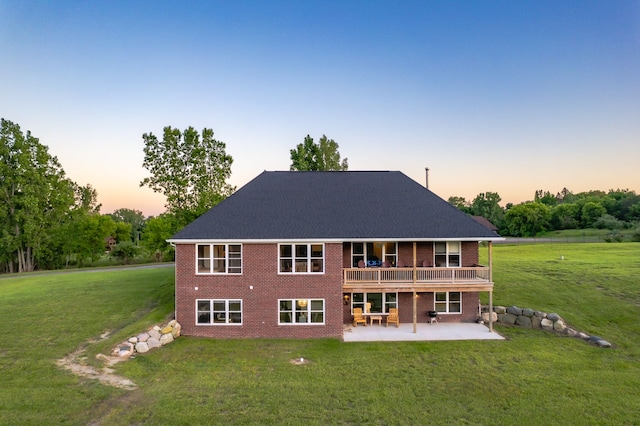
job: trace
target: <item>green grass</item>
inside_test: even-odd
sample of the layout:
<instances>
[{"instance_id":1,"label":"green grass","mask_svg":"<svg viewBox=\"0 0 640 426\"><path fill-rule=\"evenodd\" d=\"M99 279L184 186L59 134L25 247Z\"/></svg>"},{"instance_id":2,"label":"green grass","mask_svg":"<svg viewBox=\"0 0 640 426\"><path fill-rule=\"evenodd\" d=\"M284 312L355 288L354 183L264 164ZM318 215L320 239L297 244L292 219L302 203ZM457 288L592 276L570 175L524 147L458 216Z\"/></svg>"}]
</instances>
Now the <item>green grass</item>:
<instances>
[{"instance_id":1,"label":"green grass","mask_svg":"<svg viewBox=\"0 0 640 426\"><path fill-rule=\"evenodd\" d=\"M640 411L640 264L640 244L546 244L494 247L495 303L559 312L574 328L608 339L616 348L602 349L573 338L559 337L551 333L515 328L495 327L509 339L505 341L372 343L343 343L335 339L307 340L215 340L184 337L167 346L116 366L117 373L132 379L139 387L134 392L109 388L88 379L77 378L55 366L55 361L109 328L119 330L111 340L89 349L89 361L98 350L106 351L111 345L155 322L161 322L172 309L173 270L169 268L80 273L0 279L0 322L6 332L0 342L0 366L3 380L0 389L0 424L225 424L507 424L532 421L543 424L640 424L637 418ZM303 356L311 363L296 366L288 361Z\"/></svg>"}]
</instances>

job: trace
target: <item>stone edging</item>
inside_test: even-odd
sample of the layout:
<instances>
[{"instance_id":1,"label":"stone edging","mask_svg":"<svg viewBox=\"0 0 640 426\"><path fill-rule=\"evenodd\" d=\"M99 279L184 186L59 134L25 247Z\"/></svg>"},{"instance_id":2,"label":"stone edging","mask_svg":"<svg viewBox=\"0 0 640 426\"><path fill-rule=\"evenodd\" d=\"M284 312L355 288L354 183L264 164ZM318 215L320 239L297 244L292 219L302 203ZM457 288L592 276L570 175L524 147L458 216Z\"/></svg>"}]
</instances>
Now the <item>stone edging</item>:
<instances>
[{"instance_id":1,"label":"stone edging","mask_svg":"<svg viewBox=\"0 0 640 426\"><path fill-rule=\"evenodd\" d=\"M556 313L547 313L527 308L519 308L515 306L506 307L502 306L494 306L491 318L494 323L518 326L526 328L539 329L556 332L556 333L571 337L576 337L604 348L609 348L613 345L607 341L597 336L587 334L576 330L568 326L564 320ZM490 318L488 306L482 306L481 321L487 324Z\"/></svg>"},{"instance_id":2,"label":"stone edging","mask_svg":"<svg viewBox=\"0 0 640 426\"><path fill-rule=\"evenodd\" d=\"M145 332L141 333L126 340L115 346L112 351L112 355L122 358L130 357L138 353L145 353L152 349L158 348L172 342L181 335L181 325L175 320L171 320L165 327L155 326Z\"/></svg>"}]
</instances>

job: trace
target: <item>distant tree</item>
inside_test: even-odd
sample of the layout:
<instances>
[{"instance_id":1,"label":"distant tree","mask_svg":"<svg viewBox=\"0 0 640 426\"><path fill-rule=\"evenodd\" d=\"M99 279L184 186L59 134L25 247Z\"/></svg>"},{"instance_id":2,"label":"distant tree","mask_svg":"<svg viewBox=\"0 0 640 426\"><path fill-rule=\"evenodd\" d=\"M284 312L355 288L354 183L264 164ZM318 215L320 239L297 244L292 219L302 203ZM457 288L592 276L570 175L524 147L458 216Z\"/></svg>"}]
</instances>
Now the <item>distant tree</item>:
<instances>
[{"instance_id":1,"label":"distant tree","mask_svg":"<svg viewBox=\"0 0 640 426\"><path fill-rule=\"evenodd\" d=\"M194 219L230 195L236 189L226 182L231 174L232 157L225 152L226 144L214 138L214 132L206 127L202 131L202 136L191 126L183 132L168 126L163 129L163 139L159 140L153 133L143 133L143 140L145 145L143 167L149 170L151 176L142 180L139 186L148 186L156 192L164 194L168 212L174 214L183 225Z\"/></svg>"},{"instance_id":2,"label":"distant tree","mask_svg":"<svg viewBox=\"0 0 640 426\"><path fill-rule=\"evenodd\" d=\"M471 205L464 197L456 196L452 196L447 199L448 203L454 206L465 213L469 214L473 214L472 210Z\"/></svg>"},{"instance_id":3,"label":"distant tree","mask_svg":"<svg viewBox=\"0 0 640 426\"><path fill-rule=\"evenodd\" d=\"M115 227L114 228L114 232L112 236L114 237L117 243L132 242L131 235L132 237L131 224L124 222L114 222Z\"/></svg>"},{"instance_id":4,"label":"distant tree","mask_svg":"<svg viewBox=\"0 0 640 426\"><path fill-rule=\"evenodd\" d=\"M558 200L557 196L551 194L549 191L537 190L535 193L534 197L534 201L542 203L552 207L558 204Z\"/></svg>"},{"instance_id":5,"label":"distant tree","mask_svg":"<svg viewBox=\"0 0 640 426\"><path fill-rule=\"evenodd\" d=\"M509 235L527 237L534 237L539 233L547 230L549 226L549 222L551 218L551 209L549 206L535 202L529 202L514 206L505 212L505 222Z\"/></svg>"},{"instance_id":6,"label":"distant tree","mask_svg":"<svg viewBox=\"0 0 640 426\"><path fill-rule=\"evenodd\" d=\"M348 170L348 158L340 160L339 145L332 139L327 139L326 134L320 138L318 144L314 143L313 139L308 134L302 143L297 145L295 149L290 150L290 156L292 163L290 167L290 171L344 171Z\"/></svg>"},{"instance_id":7,"label":"distant tree","mask_svg":"<svg viewBox=\"0 0 640 426\"><path fill-rule=\"evenodd\" d=\"M552 228L557 230L572 229L578 229L580 225L580 206L574 203L564 203L556 206L552 209L551 220Z\"/></svg>"},{"instance_id":8,"label":"distant tree","mask_svg":"<svg viewBox=\"0 0 640 426\"><path fill-rule=\"evenodd\" d=\"M497 227L502 228L505 212L499 204L501 198L498 193L490 192L478 194L471 203L471 210L473 215L484 217Z\"/></svg>"},{"instance_id":9,"label":"distant tree","mask_svg":"<svg viewBox=\"0 0 640 426\"><path fill-rule=\"evenodd\" d=\"M124 241L126 242L119 243L114 246L109 255L114 258L119 259L125 265L129 264L132 259L136 257L139 253L139 248L133 242L129 241Z\"/></svg>"},{"instance_id":10,"label":"distant tree","mask_svg":"<svg viewBox=\"0 0 640 426\"><path fill-rule=\"evenodd\" d=\"M130 224L131 228L131 240L137 243L139 239L143 229L145 225L145 218L142 212L138 210L125 208L120 208L109 214L116 223L120 222L124 222Z\"/></svg>"},{"instance_id":11,"label":"distant tree","mask_svg":"<svg viewBox=\"0 0 640 426\"><path fill-rule=\"evenodd\" d=\"M605 214L600 217L594 222L593 227L600 229L604 229L615 230L624 228L624 222L618 219L613 216L608 214Z\"/></svg>"},{"instance_id":12,"label":"distant tree","mask_svg":"<svg viewBox=\"0 0 640 426\"><path fill-rule=\"evenodd\" d=\"M154 257L157 262L161 261L168 252L171 251L171 246L167 241L177 230L176 221L175 217L169 214L162 214L157 217L148 219L144 229L141 243L147 252Z\"/></svg>"},{"instance_id":13,"label":"distant tree","mask_svg":"<svg viewBox=\"0 0 640 426\"><path fill-rule=\"evenodd\" d=\"M584 204L581 209L582 225L584 228L588 228L593 227L596 221L602 216L607 213L607 209L597 202L589 201Z\"/></svg>"}]
</instances>

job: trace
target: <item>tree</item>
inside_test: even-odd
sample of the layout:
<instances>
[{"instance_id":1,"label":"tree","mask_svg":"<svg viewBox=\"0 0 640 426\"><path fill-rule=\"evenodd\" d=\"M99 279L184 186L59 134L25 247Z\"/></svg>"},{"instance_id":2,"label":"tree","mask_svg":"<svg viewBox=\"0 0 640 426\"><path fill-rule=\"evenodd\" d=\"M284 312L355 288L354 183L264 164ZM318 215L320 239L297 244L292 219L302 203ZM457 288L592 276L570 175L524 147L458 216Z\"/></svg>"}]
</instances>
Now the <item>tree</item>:
<instances>
[{"instance_id":1,"label":"tree","mask_svg":"<svg viewBox=\"0 0 640 426\"><path fill-rule=\"evenodd\" d=\"M602 216L607 213L607 209L600 204L596 202L589 201L583 205L581 212L582 220L584 228L589 228L594 226L595 222Z\"/></svg>"},{"instance_id":2,"label":"tree","mask_svg":"<svg viewBox=\"0 0 640 426\"><path fill-rule=\"evenodd\" d=\"M139 248L133 242L129 241L124 241L126 242L119 243L114 246L110 253L110 257L116 258L122 261L122 263L126 265L130 263L131 259L135 258L139 252Z\"/></svg>"},{"instance_id":3,"label":"tree","mask_svg":"<svg viewBox=\"0 0 640 426\"><path fill-rule=\"evenodd\" d=\"M109 214L116 223L123 222L129 224L131 228L131 241L138 242L143 229L145 225L145 218L142 212L138 210L131 209L125 208L120 208Z\"/></svg>"},{"instance_id":4,"label":"tree","mask_svg":"<svg viewBox=\"0 0 640 426\"><path fill-rule=\"evenodd\" d=\"M552 209L551 224L553 229L559 230L568 229L576 229L579 227L580 219L580 207L574 203L563 203L556 206Z\"/></svg>"},{"instance_id":5,"label":"tree","mask_svg":"<svg viewBox=\"0 0 640 426\"><path fill-rule=\"evenodd\" d=\"M505 219L506 227L510 235L515 236L533 237L537 234L547 230L551 216L551 208L545 204L533 202L529 202L514 206L505 212Z\"/></svg>"},{"instance_id":6,"label":"tree","mask_svg":"<svg viewBox=\"0 0 640 426\"><path fill-rule=\"evenodd\" d=\"M322 136L317 145L309 135L307 135L302 143L297 145L295 149L290 150L290 156L292 163L290 167L290 171L344 171L348 170L348 159L346 158L341 161L340 154L338 150L339 146L333 139L327 139L326 135Z\"/></svg>"},{"instance_id":7,"label":"tree","mask_svg":"<svg viewBox=\"0 0 640 426\"><path fill-rule=\"evenodd\" d=\"M66 221L75 201L74 197L75 183L66 178L64 171L56 157L50 155L47 146L43 145L28 130L25 135L18 125L1 118L0 127L0 264L5 271L10 272L32 271L36 268L38 259L51 259L53 252L47 248L56 229Z\"/></svg>"},{"instance_id":8,"label":"tree","mask_svg":"<svg viewBox=\"0 0 640 426\"><path fill-rule=\"evenodd\" d=\"M504 217L504 211L499 204L501 198L498 193L487 192L478 194L471 204L471 210L473 215L482 216L488 220L498 228L502 228Z\"/></svg>"},{"instance_id":9,"label":"tree","mask_svg":"<svg viewBox=\"0 0 640 426\"><path fill-rule=\"evenodd\" d=\"M167 241L177 230L175 217L168 214L162 214L157 217L148 219L143 232L142 243L143 246L158 262L162 260L166 253L170 251L171 247Z\"/></svg>"},{"instance_id":10,"label":"tree","mask_svg":"<svg viewBox=\"0 0 640 426\"><path fill-rule=\"evenodd\" d=\"M447 199L448 203L454 206L465 213L469 214L473 214L472 210L471 205L464 197L456 196L452 196Z\"/></svg>"},{"instance_id":11,"label":"tree","mask_svg":"<svg viewBox=\"0 0 640 426\"><path fill-rule=\"evenodd\" d=\"M230 195L236 189L226 182L231 174L232 157L225 152L226 146L224 142L214 139L214 132L206 127L202 131L202 136L191 126L183 132L168 126L163 129L163 137L161 141L152 133L142 134L145 145L143 167L149 170L151 176L142 180L140 186L148 186L155 192L161 192L166 198L166 207L169 213L176 215L183 225L194 219Z\"/></svg>"}]
</instances>

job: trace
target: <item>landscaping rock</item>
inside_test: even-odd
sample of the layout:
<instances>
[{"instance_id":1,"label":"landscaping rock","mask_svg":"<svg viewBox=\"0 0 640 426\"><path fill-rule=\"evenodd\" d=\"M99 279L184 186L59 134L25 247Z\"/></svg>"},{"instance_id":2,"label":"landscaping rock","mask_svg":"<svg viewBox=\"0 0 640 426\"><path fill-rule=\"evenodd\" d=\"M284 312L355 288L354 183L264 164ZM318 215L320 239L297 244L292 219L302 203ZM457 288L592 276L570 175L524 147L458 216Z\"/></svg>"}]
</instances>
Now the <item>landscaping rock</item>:
<instances>
[{"instance_id":1,"label":"landscaping rock","mask_svg":"<svg viewBox=\"0 0 640 426\"><path fill-rule=\"evenodd\" d=\"M150 337L148 333L144 332L145 333L140 333L137 337L138 341L141 342L146 342L149 338Z\"/></svg>"},{"instance_id":2,"label":"landscaping rock","mask_svg":"<svg viewBox=\"0 0 640 426\"><path fill-rule=\"evenodd\" d=\"M510 314L517 316L522 315L522 309L515 306L511 306L507 308L507 313Z\"/></svg>"},{"instance_id":3,"label":"landscaping rock","mask_svg":"<svg viewBox=\"0 0 640 426\"><path fill-rule=\"evenodd\" d=\"M161 345L165 345L169 343L173 342L174 339L171 333L167 333L169 334L164 334L161 336L159 341Z\"/></svg>"},{"instance_id":4,"label":"landscaping rock","mask_svg":"<svg viewBox=\"0 0 640 426\"><path fill-rule=\"evenodd\" d=\"M159 340L160 336L161 338L162 333L160 333L160 331L159 327L154 327L151 331L150 329L148 333L150 337L150 339L154 339ZM154 329L157 328L158 328L158 330Z\"/></svg>"},{"instance_id":5,"label":"landscaping rock","mask_svg":"<svg viewBox=\"0 0 640 426\"><path fill-rule=\"evenodd\" d=\"M526 308L522 310L522 315L530 318L534 316L534 311L532 309Z\"/></svg>"},{"instance_id":6,"label":"landscaping rock","mask_svg":"<svg viewBox=\"0 0 640 426\"><path fill-rule=\"evenodd\" d=\"M527 316L523 315L516 317L516 319L515 324L526 328L531 328L532 326L531 318Z\"/></svg>"},{"instance_id":7,"label":"landscaping rock","mask_svg":"<svg viewBox=\"0 0 640 426\"><path fill-rule=\"evenodd\" d=\"M612 345L608 341L601 339L596 342L596 343L599 347L606 348L610 348Z\"/></svg>"},{"instance_id":8,"label":"landscaping rock","mask_svg":"<svg viewBox=\"0 0 640 426\"><path fill-rule=\"evenodd\" d=\"M162 327L161 332L163 334L168 334L172 332L173 327L169 326L167 326L163 328Z\"/></svg>"},{"instance_id":9,"label":"landscaping rock","mask_svg":"<svg viewBox=\"0 0 640 426\"><path fill-rule=\"evenodd\" d=\"M555 322L556 321L560 320L562 318L556 313L549 313L547 316L548 319Z\"/></svg>"},{"instance_id":10,"label":"landscaping rock","mask_svg":"<svg viewBox=\"0 0 640 426\"><path fill-rule=\"evenodd\" d=\"M559 320L554 322L553 328L555 331L562 332L567 328L565 324L562 320Z\"/></svg>"},{"instance_id":11,"label":"landscaping rock","mask_svg":"<svg viewBox=\"0 0 640 426\"><path fill-rule=\"evenodd\" d=\"M174 339L180 337L181 333L181 326L179 323L175 323L173 326L173 328L171 334L173 335Z\"/></svg>"},{"instance_id":12,"label":"landscaping rock","mask_svg":"<svg viewBox=\"0 0 640 426\"><path fill-rule=\"evenodd\" d=\"M543 318L536 316L535 316L531 318L531 327L537 329L541 328L541 322Z\"/></svg>"},{"instance_id":13,"label":"landscaping rock","mask_svg":"<svg viewBox=\"0 0 640 426\"><path fill-rule=\"evenodd\" d=\"M148 346L150 349L157 348L162 346L160 342L159 338L150 337L147 341Z\"/></svg>"},{"instance_id":14,"label":"landscaping rock","mask_svg":"<svg viewBox=\"0 0 640 426\"><path fill-rule=\"evenodd\" d=\"M133 344L134 346L138 341L137 337L132 337L128 339L128 342Z\"/></svg>"},{"instance_id":15,"label":"landscaping rock","mask_svg":"<svg viewBox=\"0 0 640 426\"><path fill-rule=\"evenodd\" d=\"M494 311L498 314L505 314L506 312L506 308L503 306L496 306L495 308L494 306Z\"/></svg>"},{"instance_id":16,"label":"landscaping rock","mask_svg":"<svg viewBox=\"0 0 640 426\"><path fill-rule=\"evenodd\" d=\"M517 317L516 315L509 313L505 313L507 314L503 314L502 317L501 322L503 322L506 324L514 325L516 321Z\"/></svg>"},{"instance_id":17,"label":"landscaping rock","mask_svg":"<svg viewBox=\"0 0 640 426\"><path fill-rule=\"evenodd\" d=\"M135 350L140 353L144 353L148 352L150 348L146 342L138 342L135 346Z\"/></svg>"},{"instance_id":18,"label":"landscaping rock","mask_svg":"<svg viewBox=\"0 0 640 426\"><path fill-rule=\"evenodd\" d=\"M542 329L550 331L554 329L554 322L547 318L543 318L541 321L541 327Z\"/></svg>"},{"instance_id":19,"label":"landscaping rock","mask_svg":"<svg viewBox=\"0 0 640 426\"><path fill-rule=\"evenodd\" d=\"M544 312L539 311L535 311L534 313L535 317L542 318L546 318L547 314Z\"/></svg>"}]
</instances>

